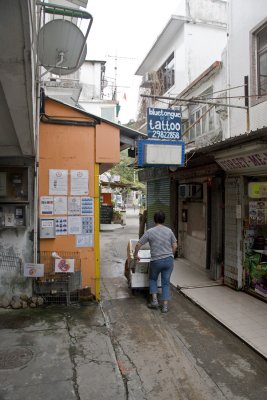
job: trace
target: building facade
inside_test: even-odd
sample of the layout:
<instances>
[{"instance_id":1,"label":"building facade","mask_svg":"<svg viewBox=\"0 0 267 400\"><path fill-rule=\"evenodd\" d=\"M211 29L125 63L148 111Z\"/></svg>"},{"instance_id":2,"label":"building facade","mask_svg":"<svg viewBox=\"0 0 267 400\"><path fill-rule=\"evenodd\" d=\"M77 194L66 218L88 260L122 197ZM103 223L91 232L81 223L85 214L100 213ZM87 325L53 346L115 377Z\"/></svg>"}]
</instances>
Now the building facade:
<instances>
[{"instance_id":1,"label":"building facade","mask_svg":"<svg viewBox=\"0 0 267 400\"><path fill-rule=\"evenodd\" d=\"M262 297L266 297L266 283L267 279L265 263L266 215L266 199L265 195L266 169L265 153L266 149L267 106L266 97L266 73L267 65L266 26L267 6L265 2L261 2L260 7L254 10L253 1L230 1L224 4L227 11L228 39L220 57L211 59L210 65L199 72L195 79L182 87L172 96L172 91L165 92L167 104L161 108L174 107L181 107L183 127L183 138L186 144L185 167L166 172L165 180L176 181L173 185L175 192L171 192L170 196L176 199L176 219L171 224L178 236L180 255L199 267L209 269L211 279L223 278L225 284L237 289L246 289ZM141 175L149 186L150 172L143 171ZM161 94L157 93L155 105L159 106ZM194 62L196 66L201 65L195 53ZM157 169L153 176L157 179Z\"/></svg>"}]
</instances>

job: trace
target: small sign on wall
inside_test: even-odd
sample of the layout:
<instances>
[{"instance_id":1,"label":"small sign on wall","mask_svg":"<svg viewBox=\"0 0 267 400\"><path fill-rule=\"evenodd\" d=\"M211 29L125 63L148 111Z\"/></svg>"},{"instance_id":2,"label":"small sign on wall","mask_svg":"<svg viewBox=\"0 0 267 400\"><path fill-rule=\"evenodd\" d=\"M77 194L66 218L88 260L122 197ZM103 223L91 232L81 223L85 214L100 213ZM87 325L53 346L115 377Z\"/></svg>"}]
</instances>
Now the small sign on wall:
<instances>
[{"instance_id":1,"label":"small sign on wall","mask_svg":"<svg viewBox=\"0 0 267 400\"><path fill-rule=\"evenodd\" d=\"M40 238L42 239L46 239L55 238L55 222L54 218L46 219L42 218L41 220L40 218Z\"/></svg>"},{"instance_id":2,"label":"small sign on wall","mask_svg":"<svg viewBox=\"0 0 267 400\"><path fill-rule=\"evenodd\" d=\"M55 259L55 273L74 273L74 259L68 259L58 258L60 259Z\"/></svg>"},{"instance_id":3,"label":"small sign on wall","mask_svg":"<svg viewBox=\"0 0 267 400\"><path fill-rule=\"evenodd\" d=\"M29 263L25 263L24 266L24 277L30 277L34 278L39 277L43 277L44 275L44 264Z\"/></svg>"}]
</instances>

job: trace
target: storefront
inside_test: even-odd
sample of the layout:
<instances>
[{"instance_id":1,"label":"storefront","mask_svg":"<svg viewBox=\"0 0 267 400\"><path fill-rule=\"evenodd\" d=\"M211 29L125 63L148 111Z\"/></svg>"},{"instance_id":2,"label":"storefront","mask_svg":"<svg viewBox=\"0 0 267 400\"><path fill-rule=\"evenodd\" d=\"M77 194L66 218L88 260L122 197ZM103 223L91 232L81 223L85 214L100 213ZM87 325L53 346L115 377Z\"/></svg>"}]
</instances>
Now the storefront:
<instances>
[{"instance_id":1,"label":"storefront","mask_svg":"<svg viewBox=\"0 0 267 400\"><path fill-rule=\"evenodd\" d=\"M139 180L144 183L146 182L147 186L147 229L154 227L154 215L156 211L160 210L164 211L166 217L165 224L168 226L176 233L175 220L175 207L173 207L173 202L177 195L177 186L176 189L173 185L173 182L170 177L168 167L150 167L139 171Z\"/></svg>"},{"instance_id":2,"label":"storefront","mask_svg":"<svg viewBox=\"0 0 267 400\"><path fill-rule=\"evenodd\" d=\"M172 178L177 180L178 185L178 199L177 203L178 227L178 256L187 260L193 265L204 270L209 270L209 275L211 279L217 280L222 277L223 255L223 221L224 215L223 200L223 174L221 168L209 158L199 156L192 160L191 166L186 168L180 169L172 174Z\"/></svg>"},{"instance_id":3,"label":"storefront","mask_svg":"<svg viewBox=\"0 0 267 400\"><path fill-rule=\"evenodd\" d=\"M265 297L267 300L267 174L264 176L255 178L246 177L245 181L246 199L245 208L244 231L244 285L245 289L252 291L259 295Z\"/></svg>"},{"instance_id":4,"label":"storefront","mask_svg":"<svg viewBox=\"0 0 267 400\"><path fill-rule=\"evenodd\" d=\"M265 146L254 142L253 146L248 144L231 149L227 151L228 156L221 154L216 160L224 170L226 174L225 186L226 200L226 208L225 229L226 233L225 260L225 282L238 289L243 289L262 298L267 298L267 150L264 150Z\"/></svg>"}]
</instances>

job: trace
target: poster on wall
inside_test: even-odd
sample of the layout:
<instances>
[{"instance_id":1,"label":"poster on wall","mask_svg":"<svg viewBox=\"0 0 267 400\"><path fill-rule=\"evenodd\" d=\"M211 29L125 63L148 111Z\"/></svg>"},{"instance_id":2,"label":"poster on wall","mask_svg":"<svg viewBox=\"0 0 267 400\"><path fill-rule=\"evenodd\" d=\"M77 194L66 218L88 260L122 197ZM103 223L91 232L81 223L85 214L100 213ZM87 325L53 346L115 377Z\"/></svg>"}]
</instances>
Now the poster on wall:
<instances>
[{"instance_id":1,"label":"poster on wall","mask_svg":"<svg viewBox=\"0 0 267 400\"><path fill-rule=\"evenodd\" d=\"M71 170L71 195L88 195L88 187L89 179L88 170Z\"/></svg>"},{"instance_id":2,"label":"poster on wall","mask_svg":"<svg viewBox=\"0 0 267 400\"><path fill-rule=\"evenodd\" d=\"M88 234L90 235L76 235L76 246L77 248L84 247L93 247L93 234Z\"/></svg>"},{"instance_id":3,"label":"poster on wall","mask_svg":"<svg viewBox=\"0 0 267 400\"><path fill-rule=\"evenodd\" d=\"M76 196L70 196L72 197L68 197L68 215L80 215L81 213L81 198Z\"/></svg>"},{"instance_id":4,"label":"poster on wall","mask_svg":"<svg viewBox=\"0 0 267 400\"><path fill-rule=\"evenodd\" d=\"M94 213L94 199L91 197L81 197L81 215L93 215Z\"/></svg>"},{"instance_id":5,"label":"poster on wall","mask_svg":"<svg viewBox=\"0 0 267 400\"><path fill-rule=\"evenodd\" d=\"M94 222L93 217L82 217L82 234L84 235L88 234L92 234L94 231Z\"/></svg>"},{"instance_id":6,"label":"poster on wall","mask_svg":"<svg viewBox=\"0 0 267 400\"><path fill-rule=\"evenodd\" d=\"M249 204L249 224L253 226L254 225L265 225L267 222L267 202L261 201L250 201Z\"/></svg>"},{"instance_id":7,"label":"poster on wall","mask_svg":"<svg viewBox=\"0 0 267 400\"><path fill-rule=\"evenodd\" d=\"M55 273L74 273L75 267L74 263L74 259L68 259L58 258L60 259L55 259Z\"/></svg>"},{"instance_id":8,"label":"poster on wall","mask_svg":"<svg viewBox=\"0 0 267 400\"><path fill-rule=\"evenodd\" d=\"M34 278L39 277L43 277L44 275L44 264L29 263L25 263L24 266L24 277L30 277Z\"/></svg>"},{"instance_id":9,"label":"poster on wall","mask_svg":"<svg viewBox=\"0 0 267 400\"><path fill-rule=\"evenodd\" d=\"M66 215L67 213L67 197L61 196L55 196L54 199L54 214L57 215Z\"/></svg>"},{"instance_id":10,"label":"poster on wall","mask_svg":"<svg viewBox=\"0 0 267 400\"><path fill-rule=\"evenodd\" d=\"M78 234L82 234L82 224L81 217L77 216L72 216L68 217L68 233L71 234L77 235Z\"/></svg>"},{"instance_id":11,"label":"poster on wall","mask_svg":"<svg viewBox=\"0 0 267 400\"><path fill-rule=\"evenodd\" d=\"M67 235L68 233L68 222L67 217L57 217L59 218L55 218L55 231L57 236L62 235Z\"/></svg>"},{"instance_id":12,"label":"poster on wall","mask_svg":"<svg viewBox=\"0 0 267 400\"><path fill-rule=\"evenodd\" d=\"M40 214L43 215L53 215L54 213L54 200L52 196L41 196L40 199Z\"/></svg>"},{"instance_id":13,"label":"poster on wall","mask_svg":"<svg viewBox=\"0 0 267 400\"><path fill-rule=\"evenodd\" d=\"M68 187L68 170L64 170L50 169L49 172L49 195L67 195Z\"/></svg>"}]
</instances>

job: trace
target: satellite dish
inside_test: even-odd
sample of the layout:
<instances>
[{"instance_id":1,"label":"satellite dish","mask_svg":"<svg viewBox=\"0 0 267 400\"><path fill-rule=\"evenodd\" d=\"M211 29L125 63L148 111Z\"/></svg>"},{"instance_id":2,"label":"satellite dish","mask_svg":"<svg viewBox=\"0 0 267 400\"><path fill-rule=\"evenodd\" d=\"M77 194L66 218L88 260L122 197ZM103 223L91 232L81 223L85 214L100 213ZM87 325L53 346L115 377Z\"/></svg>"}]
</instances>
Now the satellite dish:
<instances>
[{"instance_id":1,"label":"satellite dish","mask_svg":"<svg viewBox=\"0 0 267 400\"><path fill-rule=\"evenodd\" d=\"M68 75L78 70L85 60L87 49L86 44L84 47L85 38L80 29L75 25L67 20L55 19L44 25L40 30L38 37L38 57L41 64L45 69L54 74L59 75ZM81 54L82 47L83 50Z\"/></svg>"}]
</instances>

